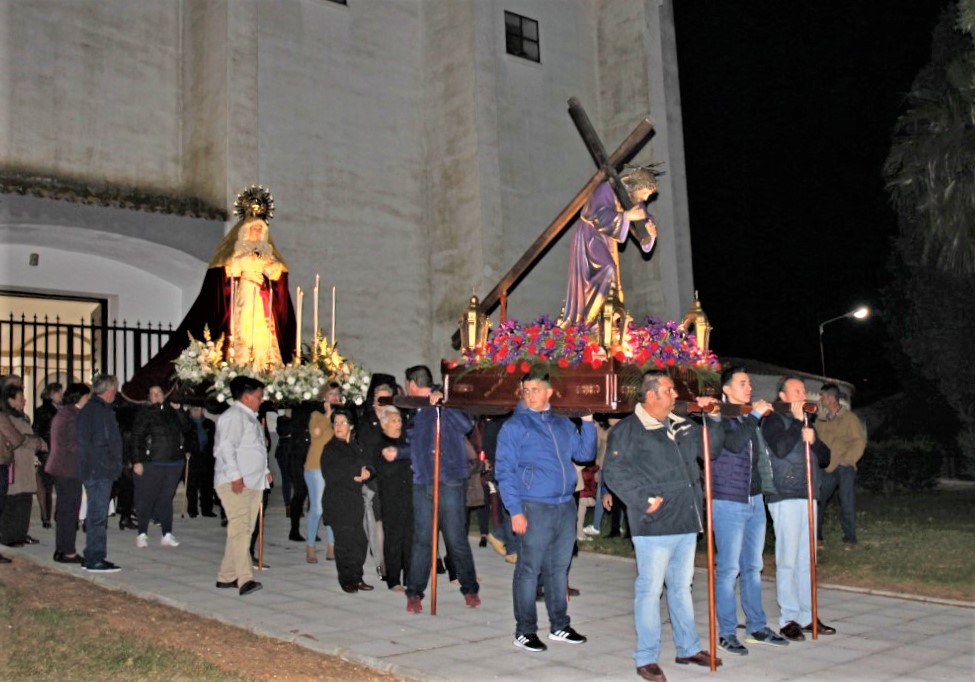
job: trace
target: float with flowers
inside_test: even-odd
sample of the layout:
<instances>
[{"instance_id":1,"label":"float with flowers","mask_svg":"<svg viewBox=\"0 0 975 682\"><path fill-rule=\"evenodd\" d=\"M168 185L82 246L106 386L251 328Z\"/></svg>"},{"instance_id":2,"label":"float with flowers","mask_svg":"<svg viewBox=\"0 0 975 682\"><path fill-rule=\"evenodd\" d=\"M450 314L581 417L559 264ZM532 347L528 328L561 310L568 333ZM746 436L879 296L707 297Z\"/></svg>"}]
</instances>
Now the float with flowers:
<instances>
[{"instance_id":1,"label":"float with flowers","mask_svg":"<svg viewBox=\"0 0 975 682\"><path fill-rule=\"evenodd\" d=\"M555 392L551 402L554 409L564 414L580 414L588 412L623 413L633 410L643 373L654 369L667 371L673 378L682 397L715 393L721 364L707 346L710 327L695 292L695 300L682 322L660 320L649 316L638 322L633 321L611 296L606 302L604 314L594 324L572 325L543 315L527 323L510 320L502 321L492 333L486 318L479 311L479 300L473 295L461 325L462 359L445 361L442 366L446 404L483 414L509 412L518 401L521 378L533 368L540 368L548 373Z\"/></svg>"}]
</instances>

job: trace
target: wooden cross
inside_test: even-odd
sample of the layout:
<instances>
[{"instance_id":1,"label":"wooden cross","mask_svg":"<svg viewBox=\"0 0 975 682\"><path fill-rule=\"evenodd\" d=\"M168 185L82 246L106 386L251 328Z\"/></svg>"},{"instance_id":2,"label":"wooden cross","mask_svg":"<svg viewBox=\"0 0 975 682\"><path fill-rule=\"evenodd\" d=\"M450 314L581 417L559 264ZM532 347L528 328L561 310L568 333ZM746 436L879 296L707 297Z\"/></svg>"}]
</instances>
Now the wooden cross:
<instances>
[{"instance_id":1,"label":"wooden cross","mask_svg":"<svg viewBox=\"0 0 975 682\"><path fill-rule=\"evenodd\" d=\"M599 167L597 171L555 218L522 256L481 301L478 309L485 314L490 314L508 293L522 278L548 248L564 231L600 183L612 176L619 182L618 169L638 152L654 134L654 123L651 117L644 118L624 140L614 152L607 157L600 141L577 99L573 97L569 100L570 112L591 154ZM614 189L623 206L627 206L623 199L632 205L628 194L620 183L618 190L615 184ZM453 348L460 349L460 334L459 330L452 336ZM584 118L584 127L580 125L573 110L581 111ZM597 152L601 152L601 157L597 157Z\"/></svg>"}]
</instances>

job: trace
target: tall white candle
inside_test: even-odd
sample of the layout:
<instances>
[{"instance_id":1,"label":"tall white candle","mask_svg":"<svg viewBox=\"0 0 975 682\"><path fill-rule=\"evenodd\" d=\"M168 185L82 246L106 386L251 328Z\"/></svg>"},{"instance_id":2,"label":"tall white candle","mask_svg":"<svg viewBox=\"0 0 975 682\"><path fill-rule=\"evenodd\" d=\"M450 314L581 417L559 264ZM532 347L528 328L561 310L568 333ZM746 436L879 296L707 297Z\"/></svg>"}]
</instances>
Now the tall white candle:
<instances>
[{"instance_id":1,"label":"tall white candle","mask_svg":"<svg viewBox=\"0 0 975 682\"><path fill-rule=\"evenodd\" d=\"M331 311L331 326L330 343L334 348L335 340L335 325L336 303L335 305L336 297L336 288L333 284L332 290Z\"/></svg>"},{"instance_id":2,"label":"tall white candle","mask_svg":"<svg viewBox=\"0 0 975 682\"><path fill-rule=\"evenodd\" d=\"M297 318L296 335L295 358L295 363L300 365L301 357L302 316L302 309L303 293L300 286L296 286L296 310Z\"/></svg>"},{"instance_id":3,"label":"tall white candle","mask_svg":"<svg viewBox=\"0 0 975 682\"><path fill-rule=\"evenodd\" d=\"M320 275L316 274L314 291L313 293L314 297L313 306L313 333L314 343L317 345L319 326L319 287Z\"/></svg>"}]
</instances>

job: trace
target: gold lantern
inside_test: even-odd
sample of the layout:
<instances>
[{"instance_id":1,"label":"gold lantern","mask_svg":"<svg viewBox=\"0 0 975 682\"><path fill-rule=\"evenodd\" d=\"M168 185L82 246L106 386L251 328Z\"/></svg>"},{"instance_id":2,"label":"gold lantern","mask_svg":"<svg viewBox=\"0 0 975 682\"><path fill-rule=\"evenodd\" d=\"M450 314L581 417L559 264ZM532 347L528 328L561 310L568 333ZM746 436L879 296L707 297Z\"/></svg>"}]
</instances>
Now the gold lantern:
<instances>
[{"instance_id":1,"label":"gold lantern","mask_svg":"<svg viewBox=\"0 0 975 682\"><path fill-rule=\"evenodd\" d=\"M462 348L467 351L473 352L482 349L486 346L490 322L487 316L480 311L479 299L476 294L472 294L467 308L459 324Z\"/></svg>"},{"instance_id":2,"label":"gold lantern","mask_svg":"<svg viewBox=\"0 0 975 682\"><path fill-rule=\"evenodd\" d=\"M600 344L608 351L622 343L623 335L629 316L624 306L618 301L615 287L613 285L603 303L599 316Z\"/></svg>"},{"instance_id":3,"label":"gold lantern","mask_svg":"<svg viewBox=\"0 0 975 682\"><path fill-rule=\"evenodd\" d=\"M693 303L686 313L680 326L688 333L691 334L691 327L696 338L698 348L703 352L707 351L709 347L710 334L713 328L710 324L699 300L699 292L695 290Z\"/></svg>"}]
</instances>

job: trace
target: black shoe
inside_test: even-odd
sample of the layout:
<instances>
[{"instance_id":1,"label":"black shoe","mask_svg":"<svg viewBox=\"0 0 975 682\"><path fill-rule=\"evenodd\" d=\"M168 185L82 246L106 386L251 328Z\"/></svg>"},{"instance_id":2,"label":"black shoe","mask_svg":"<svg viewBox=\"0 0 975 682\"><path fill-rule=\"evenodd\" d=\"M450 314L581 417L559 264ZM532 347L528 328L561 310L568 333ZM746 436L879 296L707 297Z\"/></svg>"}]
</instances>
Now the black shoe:
<instances>
[{"instance_id":1,"label":"black shoe","mask_svg":"<svg viewBox=\"0 0 975 682\"><path fill-rule=\"evenodd\" d=\"M198 514L197 512L188 512L189 519L190 518L197 518Z\"/></svg>"},{"instance_id":2,"label":"black shoe","mask_svg":"<svg viewBox=\"0 0 975 682\"><path fill-rule=\"evenodd\" d=\"M42 521L42 527L46 529L48 529L52 528L52 523L49 521Z\"/></svg>"},{"instance_id":3,"label":"black shoe","mask_svg":"<svg viewBox=\"0 0 975 682\"><path fill-rule=\"evenodd\" d=\"M21 548L23 547L25 543L21 542L12 542L8 543L1 543L8 547L13 548Z\"/></svg>"},{"instance_id":4,"label":"black shoe","mask_svg":"<svg viewBox=\"0 0 975 682\"><path fill-rule=\"evenodd\" d=\"M568 596L573 597L575 597L580 596L581 592L576 588L569 587L568 586L567 591Z\"/></svg>"},{"instance_id":5,"label":"black shoe","mask_svg":"<svg viewBox=\"0 0 975 682\"><path fill-rule=\"evenodd\" d=\"M289 535L289 540L296 542L305 542L305 538L296 530L292 530Z\"/></svg>"},{"instance_id":6,"label":"black shoe","mask_svg":"<svg viewBox=\"0 0 975 682\"><path fill-rule=\"evenodd\" d=\"M366 583L360 579L360 581L354 586L360 591L371 591L375 588L373 586Z\"/></svg>"},{"instance_id":7,"label":"black shoe","mask_svg":"<svg viewBox=\"0 0 975 682\"><path fill-rule=\"evenodd\" d=\"M211 511L209 512L202 512L200 516L205 517L212 518L217 516L218 515Z\"/></svg>"},{"instance_id":8,"label":"black shoe","mask_svg":"<svg viewBox=\"0 0 975 682\"><path fill-rule=\"evenodd\" d=\"M104 560L92 565L83 565L83 569L90 572L97 572L102 573L117 572L121 570L121 568L113 563L106 560Z\"/></svg>"},{"instance_id":9,"label":"black shoe","mask_svg":"<svg viewBox=\"0 0 975 682\"><path fill-rule=\"evenodd\" d=\"M244 583L239 589L239 595L244 596L262 589L262 583L251 580Z\"/></svg>"},{"instance_id":10,"label":"black shoe","mask_svg":"<svg viewBox=\"0 0 975 682\"><path fill-rule=\"evenodd\" d=\"M516 635L513 644L518 647L530 652L543 652L547 649L547 645L540 641L536 633L529 633L531 634L520 635Z\"/></svg>"},{"instance_id":11,"label":"black shoe","mask_svg":"<svg viewBox=\"0 0 975 682\"><path fill-rule=\"evenodd\" d=\"M221 581L216 581L216 587L220 589L237 588L238 586L238 582L235 578L235 580L227 582Z\"/></svg>"},{"instance_id":12,"label":"black shoe","mask_svg":"<svg viewBox=\"0 0 975 682\"><path fill-rule=\"evenodd\" d=\"M348 593L356 593L359 589L357 584L353 583L348 583L350 584L345 584L341 585L342 590Z\"/></svg>"},{"instance_id":13,"label":"black shoe","mask_svg":"<svg viewBox=\"0 0 975 682\"><path fill-rule=\"evenodd\" d=\"M138 526L132 518L127 516L124 516L119 518L119 526L120 530L131 529L137 529Z\"/></svg>"},{"instance_id":14,"label":"black shoe","mask_svg":"<svg viewBox=\"0 0 975 682\"><path fill-rule=\"evenodd\" d=\"M486 536L481 536L478 545L481 549L487 546L487 540Z\"/></svg>"},{"instance_id":15,"label":"black shoe","mask_svg":"<svg viewBox=\"0 0 975 682\"><path fill-rule=\"evenodd\" d=\"M12 560L2 555L0 555L0 564L7 564L12 563Z\"/></svg>"},{"instance_id":16,"label":"black shoe","mask_svg":"<svg viewBox=\"0 0 975 682\"><path fill-rule=\"evenodd\" d=\"M228 521L226 518L222 518L221 523L221 527L227 527L228 523Z\"/></svg>"},{"instance_id":17,"label":"black shoe","mask_svg":"<svg viewBox=\"0 0 975 682\"><path fill-rule=\"evenodd\" d=\"M438 575L446 574L446 569L442 559L437 558L436 569Z\"/></svg>"},{"instance_id":18,"label":"black shoe","mask_svg":"<svg viewBox=\"0 0 975 682\"><path fill-rule=\"evenodd\" d=\"M780 629L780 635L791 641L804 641L805 637L800 626L794 621L790 621Z\"/></svg>"},{"instance_id":19,"label":"black shoe","mask_svg":"<svg viewBox=\"0 0 975 682\"><path fill-rule=\"evenodd\" d=\"M36 539L29 535L28 534L25 538L24 543L28 545L39 544L39 540Z\"/></svg>"},{"instance_id":20,"label":"black shoe","mask_svg":"<svg viewBox=\"0 0 975 682\"><path fill-rule=\"evenodd\" d=\"M832 635L836 633L836 629L823 623L822 621L817 618L818 627L817 628L817 634L828 635ZM802 631L812 633L812 622L802 627Z\"/></svg>"},{"instance_id":21,"label":"black shoe","mask_svg":"<svg viewBox=\"0 0 975 682\"><path fill-rule=\"evenodd\" d=\"M252 556L252 567L255 569L261 569L266 570L271 567L265 563L262 565L259 563L257 558Z\"/></svg>"}]
</instances>

